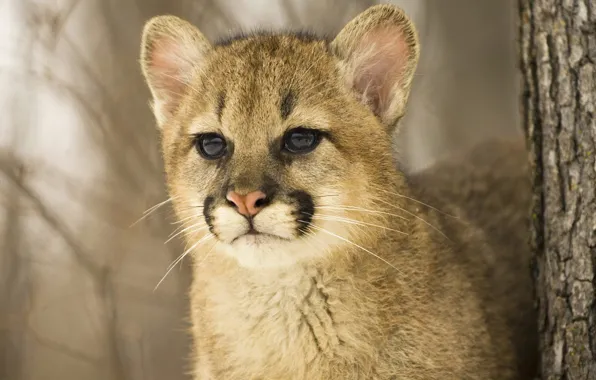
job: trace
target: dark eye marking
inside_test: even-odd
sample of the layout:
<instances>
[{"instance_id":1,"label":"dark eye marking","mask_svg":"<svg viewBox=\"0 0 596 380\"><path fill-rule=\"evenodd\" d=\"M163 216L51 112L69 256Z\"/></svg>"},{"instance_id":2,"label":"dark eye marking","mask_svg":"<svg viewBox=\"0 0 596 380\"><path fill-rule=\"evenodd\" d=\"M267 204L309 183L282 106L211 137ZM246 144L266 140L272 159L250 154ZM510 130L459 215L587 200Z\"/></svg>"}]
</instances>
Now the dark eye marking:
<instances>
[{"instance_id":1,"label":"dark eye marking","mask_svg":"<svg viewBox=\"0 0 596 380\"><path fill-rule=\"evenodd\" d=\"M297 209L295 213L299 225L298 227L298 231L300 235L304 235L308 230L308 228L312 220L315 210L313 199L308 193L304 191L299 190L292 192L287 195L292 198L296 201L297 205Z\"/></svg>"},{"instance_id":2,"label":"dark eye marking","mask_svg":"<svg viewBox=\"0 0 596 380\"><path fill-rule=\"evenodd\" d=\"M303 127L298 127L290 130L285 133L282 139L282 150L288 153L297 155L311 152L318 146L322 138L322 134L320 131Z\"/></svg>"},{"instance_id":3,"label":"dark eye marking","mask_svg":"<svg viewBox=\"0 0 596 380\"><path fill-rule=\"evenodd\" d=\"M222 114L225 106L226 96L225 92L221 92L218 96L218 101L216 106L216 110L215 111L218 119L221 123Z\"/></svg>"},{"instance_id":4,"label":"dark eye marking","mask_svg":"<svg viewBox=\"0 0 596 380\"><path fill-rule=\"evenodd\" d=\"M292 112L294 108L295 104L295 95L291 90L287 90L283 95L280 107L280 112L282 119L282 120L286 120Z\"/></svg>"},{"instance_id":5,"label":"dark eye marking","mask_svg":"<svg viewBox=\"0 0 596 380\"><path fill-rule=\"evenodd\" d=\"M227 144L225 138L219 134L215 133L205 133L203 134L199 134L195 136L194 144L197 150L202 157L208 160L215 160L220 158L224 156L227 152Z\"/></svg>"}]
</instances>

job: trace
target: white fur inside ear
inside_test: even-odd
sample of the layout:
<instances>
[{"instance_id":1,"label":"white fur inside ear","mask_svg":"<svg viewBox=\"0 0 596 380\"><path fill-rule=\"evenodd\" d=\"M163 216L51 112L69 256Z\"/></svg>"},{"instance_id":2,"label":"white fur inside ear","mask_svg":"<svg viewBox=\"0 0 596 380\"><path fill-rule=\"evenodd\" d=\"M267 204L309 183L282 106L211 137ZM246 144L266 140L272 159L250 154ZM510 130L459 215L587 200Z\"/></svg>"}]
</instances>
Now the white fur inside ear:
<instances>
[{"instance_id":1,"label":"white fur inside ear","mask_svg":"<svg viewBox=\"0 0 596 380\"><path fill-rule=\"evenodd\" d=\"M159 125L163 125L168 118L172 116L182 97L191 83L195 65L202 60L204 55L201 50L194 46L183 38L177 41L168 36L155 41L147 63L147 70L148 80L153 96L153 107L155 115Z\"/></svg>"},{"instance_id":2,"label":"white fur inside ear","mask_svg":"<svg viewBox=\"0 0 596 380\"><path fill-rule=\"evenodd\" d=\"M374 30L365 35L347 60L345 70L350 86L354 89L361 102L368 106L373 112L385 122L390 122L394 115L404 108L407 97L407 91L410 80L408 76L408 63L410 52L403 33L391 28L386 28L378 30Z\"/></svg>"},{"instance_id":3,"label":"white fur inside ear","mask_svg":"<svg viewBox=\"0 0 596 380\"><path fill-rule=\"evenodd\" d=\"M193 42L182 36L177 40L172 37L163 37L158 39L154 42L151 54L149 58L149 64L150 72L157 76L166 76L159 79L166 83L173 81L183 84L189 84L193 67L202 59L204 54L198 46L194 46ZM167 76L168 73L172 77Z\"/></svg>"},{"instance_id":4,"label":"white fur inside ear","mask_svg":"<svg viewBox=\"0 0 596 380\"><path fill-rule=\"evenodd\" d=\"M173 116L191 83L196 72L202 67L207 53L211 50L211 46L204 36L193 26L185 21L173 16L158 16L148 22L144 28L141 55L141 63L143 71L153 97L152 102L153 110L159 125L162 126L169 118Z\"/></svg>"}]
</instances>

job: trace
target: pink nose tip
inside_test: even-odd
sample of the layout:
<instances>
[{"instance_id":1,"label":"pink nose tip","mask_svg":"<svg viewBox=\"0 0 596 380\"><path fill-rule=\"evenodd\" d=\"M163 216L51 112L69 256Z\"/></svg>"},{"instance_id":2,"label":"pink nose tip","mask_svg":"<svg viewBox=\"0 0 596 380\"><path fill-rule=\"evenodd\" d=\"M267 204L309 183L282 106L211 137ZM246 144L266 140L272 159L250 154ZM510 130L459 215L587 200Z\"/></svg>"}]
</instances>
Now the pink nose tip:
<instances>
[{"instance_id":1,"label":"pink nose tip","mask_svg":"<svg viewBox=\"0 0 596 380\"><path fill-rule=\"evenodd\" d=\"M256 215L264 206L264 201L266 198L266 194L260 191L256 191L249 193L245 195L241 195L231 190L226 196L227 200L231 202L235 205L238 212L243 215L247 217L251 217Z\"/></svg>"}]
</instances>

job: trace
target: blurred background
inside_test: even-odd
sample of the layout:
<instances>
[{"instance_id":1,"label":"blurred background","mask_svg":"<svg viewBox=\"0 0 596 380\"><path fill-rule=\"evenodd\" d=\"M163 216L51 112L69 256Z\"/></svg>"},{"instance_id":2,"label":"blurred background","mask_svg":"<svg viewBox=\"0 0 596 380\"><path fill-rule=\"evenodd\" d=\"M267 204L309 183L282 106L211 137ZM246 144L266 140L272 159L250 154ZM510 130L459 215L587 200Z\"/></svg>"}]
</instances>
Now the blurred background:
<instances>
[{"instance_id":1,"label":"blurred background","mask_svg":"<svg viewBox=\"0 0 596 380\"><path fill-rule=\"evenodd\" d=\"M186 379L188 350L187 291L190 276L186 261L175 267L155 290L171 263L183 252L183 244L176 239L164 244L175 227L169 205L153 209L165 199L157 132L148 105L149 94L143 83L137 62L142 25L152 16L166 13L179 15L195 23L212 41L241 29L309 29L333 36L343 24L376 1L260 0L5 0L0 4L0 114L0 380L139 379ZM396 152L404 169L417 171L477 142L499 136L522 137L518 119L517 36L517 12L515 0L404 0L393 2L403 7L417 23L422 45L422 55L406 117L395 140Z\"/></svg>"}]
</instances>

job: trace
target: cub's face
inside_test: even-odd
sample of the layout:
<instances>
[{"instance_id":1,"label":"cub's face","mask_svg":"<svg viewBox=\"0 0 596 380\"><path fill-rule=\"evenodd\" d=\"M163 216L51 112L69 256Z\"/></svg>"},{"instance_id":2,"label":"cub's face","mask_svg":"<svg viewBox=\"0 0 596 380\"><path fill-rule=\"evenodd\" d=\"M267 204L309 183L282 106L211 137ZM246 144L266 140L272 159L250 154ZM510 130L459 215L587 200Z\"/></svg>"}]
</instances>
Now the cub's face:
<instances>
[{"instance_id":1,"label":"cub's face","mask_svg":"<svg viewBox=\"0 0 596 380\"><path fill-rule=\"evenodd\" d=\"M162 131L162 144L168 184L174 206L186 232L189 243L202 251L214 249L235 258L241 265L251 267L283 266L326 255L331 250L369 232L361 228L374 218L374 211L394 176L390 146L389 129L382 119L399 118L401 112L394 103L398 84L394 83L388 89L376 88L384 84L367 78L366 91L355 92L354 88L362 79L356 69L339 57L342 47L309 37L290 35L260 35L234 40L215 46L208 45L195 28L180 36L165 35L163 24L157 31L164 38L155 40L147 54L149 67L144 69L154 95L156 115ZM178 57L169 64L171 50L180 40L196 47L194 58L188 60L186 71L181 73L182 58ZM177 78L162 96L157 95L168 78ZM180 21L166 20L179 23L178 29L190 27ZM163 74L160 82L156 72ZM146 44L152 44L145 35Z\"/></svg>"},{"instance_id":2,"label":"cub's face","mask_svg":"<svg viewBox=\"0 0 596 380\"><path fill-rule=\"evenodd\" d=\"M216 48L206 60L204 69L197 73L179 116L163 129L163 146L170 189L180 217L204 227L203 233L211 233L220 247L246 265L278 265L314 255L321 255L334 243L342 243L334 234L350 240L350 224L335 221L325 215L345 217L345 207L367 207L372 189L368 184L379 181L379 168L390 164L389 138L384 127L347 91L337 68L337 63L324 42L303 40L293 37L268 36L233 42L229 45Z\"/></svg>"}]
</instances>

